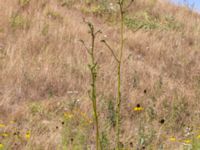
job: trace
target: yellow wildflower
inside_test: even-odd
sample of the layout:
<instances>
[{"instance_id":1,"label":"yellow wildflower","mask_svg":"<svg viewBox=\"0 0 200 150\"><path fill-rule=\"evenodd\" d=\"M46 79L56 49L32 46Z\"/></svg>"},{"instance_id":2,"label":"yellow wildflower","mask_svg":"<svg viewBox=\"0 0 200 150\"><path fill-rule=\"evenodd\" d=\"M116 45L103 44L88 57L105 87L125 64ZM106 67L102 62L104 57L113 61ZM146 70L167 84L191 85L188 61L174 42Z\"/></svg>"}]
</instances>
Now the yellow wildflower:
<instances>
[{"instance_id":1,"label":"yellow wildflower","mask_svg":"<svg viewBox=\"0 0 200 150\"><path fill-rule=\"evenodd\" d=\"M136 107L135 106L134 111L142 111L144 109L141 107Z\"/></svg>"},{"instance_id":2,"label":"yellow wildflower","mask_svg":"<svg viewBox=\"0 0 200 150\"><path fill-rule=\"evenodd\" d=\"M15 124L15 121L10 121L10 124Z\"/></svg>"},{"instance_id":3,"label":"yellow wildflower","mask_svg":"<svg viewBox=\"0 0 200 150\"><path fill-rule=\"evenodd\" d=\"M82 112L79 113L84 117L87 118L86 114Z\"/></svg>"},{"instance_id":4,"label":"yellow wildflower","mask_svg":"<svg viewBox=\"0 0 200 150\"><path fill-rule=\"evenodd\" d=\"M198 135L197 138L200 139L200 135Z\"/></svg>"},{"instance_id":5,"label":"yellow wildflower","mask_svg":"<svg viewBox=\"0 0 200 150\"><path fill-rule=\"evenodd\" d=\"M88 121L89 124L92 124L93 121L90 119Z\"/></svg>"},{"instance_id":6,"label":"yellow wildflower","mask_svg":"<svg viewBox=\"0 0 200 150\"><path fill-rule=\"evenodd\" d=\"M8 137L9 136L8 133L2 133L1 136L4 137Z\"/></svg>"},{"instance_id":7,"label":"yellow wildflower","mask_svg":"<svg viewBox=\"0 0 200 150\"><path fill-rule=\"evenodd\" d=\"M137 104L137 106L132 109L135 111L142 111L144 109L139 105L141 104Z\"/></svg>"},{"instance_id":8,"label":"yellow wildflower","mask_svg":"<svg viewBox=\"0 0 200 150\"><path fill-rule=\"evenodd\" d=\"M0 143L0 150L3 149L4 145Z\"/></svg>"},{"instance_id":9,"label":"yellow wildflower","mask_svg":"<svg viewBox=\"0 0 200 150\"><path fill-rule=\"evenodd\" d=\"M27 139L30 139L31 136L31 132L29 131L27 131L25 135L26 140Z\"/></svg>"},{"instance_id":10,"label":"yellow wildflower","mask_svg":"<svg viewBox=\"0 0 200 150\"><path fill-rule=\"evenodd\" d=\"M84 112L80 112L81 116L86 120L90 123L88 124L92 123L92 121Z\"/></svg>"},{"instance_id":11,"label":"yellow wildflower","mask_svg":"<svg viewBox=\"0 0 200 150\"><path fill-rule=\"evenodd\" d=\"M177 141L176 140L176 138L174 137L170 137L170 139L169 140L173 142Z\"/></svg>"},{"instance_id":12,"label":"yellow wildflower","mask_svg":"<svg viewBox=\"0 0 200 150\"><path fill-rule=\"evenodd\" d=\"M73 116L73 114L66 112L65 111L64 116L66 119L71 119Z\"/></svg>"},{"instance_id":13,"label":"yellow wildflower","mask_svg":"<svg viewBox=\"0 0 200 150\"><path fill-rule=\"evenodd\" d=\"M187 139L183 141L185 144L190 144L191 142L191 140Z\"/></svg>"},{"instance_id":14,"label":"yellow wildflower","mask_svg":"<svg viewBox=\"0 0 200 150\"><path fill-rule=\"evenodd\" d=\"M0 128L3 128L7 126L3 124L0 124Z\"/></svg>"}]
</instances>

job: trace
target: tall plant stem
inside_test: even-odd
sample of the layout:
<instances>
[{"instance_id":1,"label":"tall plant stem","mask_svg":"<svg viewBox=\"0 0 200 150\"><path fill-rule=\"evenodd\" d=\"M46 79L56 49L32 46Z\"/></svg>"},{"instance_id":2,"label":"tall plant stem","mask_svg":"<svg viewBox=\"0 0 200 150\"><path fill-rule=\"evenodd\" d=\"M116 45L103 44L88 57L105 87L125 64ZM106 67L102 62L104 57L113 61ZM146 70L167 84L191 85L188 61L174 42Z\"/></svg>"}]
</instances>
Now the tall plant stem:
<instances>
[{"instance_id":1,"label":"tall plant stem","mask_svg":"<svg viewBox=\"0 0 200 150\"><path fill-rule=\"evenodd\" d=\"M116 150L120 150L120 130L121 110L121 100L122 102L121 95L121 71L123 59L124 40L124 14L127 9L128 11L128 9L134 1L135 0L130 0L128 5L125 8L124 6L125 0L118 0L118 2L120 9L120 47L117 54L119 55L116 55L114 51L114 49L105 41L107 40L101 40L111 52L111 53L116 61L117 63L117 91L116 108L116 126L115 130L116 136Z\"/></svg>"},{"instance_id":2,"label":"tall plant stem","mask_svg":"<svg viewBox=\"0 0 200 150\"><path fill-rule=\"evenodd\" d=\"M121 149L120 148L120 143L119 139L120 133L120 124L121 112L120 114L121 106L121 64L123 55L124 41L124 22L123 24L124 19L123 4L123 0L120 4L120 48L119 53L118 70L118 74L117 72L118 80L118 92L116 106L116 144L117 150Z\"/></svg>"},{"instance_id":3,"label":"tall plant stem","mask_svg":"<svg viewBox=\"0 0 200 150\"><path fill-rule=\"evenodd\" d=\"M91 86L92 90L92 96L93 110L95 122L96 128L96 150L99 150L99 128L98 117L97 110L96 95L96 75L97 77L96 65L94 57L94 50L95 36L96 35L92 34L92 45L91 56L92 60L91 61L92 66L90 67L92 78L92 82Z\"/></svg>"},{"instance_id":4,"label":"tall plant stem","mask_svg":"<svg viewBox=\"0 0 200 150\"><path fill-rule=\"evenodd\" d=\"M90 57L91 61L89 65L88 64L91 74L91 89L89 93L89 96L92 102L93 112L94 119L96 130L96 150L101 150L100 142L99 137L99 125L98 118L97 105L97 101L96 86L97 70L97 63L95 59L94 48L95 50L95 39L97 34L102 32L99 30L95 32L94 30L94 26L89 22L85 22L87 23L90 30L89 32L91 36L91 48L87 48L87 47L84 42L84 41L81 40L82 43L86 49Z\"/></svg>"}]
</instances>

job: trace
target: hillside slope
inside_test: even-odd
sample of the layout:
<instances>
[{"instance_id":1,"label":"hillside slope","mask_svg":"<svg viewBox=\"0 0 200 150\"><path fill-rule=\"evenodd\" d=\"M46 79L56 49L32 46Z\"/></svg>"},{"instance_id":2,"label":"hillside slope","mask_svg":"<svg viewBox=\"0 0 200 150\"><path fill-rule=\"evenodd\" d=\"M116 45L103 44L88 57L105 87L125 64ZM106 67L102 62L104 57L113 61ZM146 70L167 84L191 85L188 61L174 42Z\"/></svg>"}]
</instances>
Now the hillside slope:
<instances>
[{"instance_id":1,"label":"hillside slope","mask_svg":"<svg viewBox=\"0 0 200 150\"><path fill-rule=\"evenodd\" d=\"M115 117L114 110L116 94L116 63L110 52L99 40L106 39L110 45L117 49L119 41L119 33L117 7L114 1L87 2L79 0L75 1L55 0L18 0L6 1L0 0L0 128L0 141L5 149L26 150L30 149L38 150L73 149L94 149L94 125L92 119L91 101L88 97L88 90L90 86L90 73L87 66L89 59L85 50L79 41L84 40L89 46L90 42L87 25L83 24L83 18L92 22L96 29L100 29L103 33L98 38L96 44L96 56L99 64L97 89L98 95L98 109L100 113L101 143L104 149L113 149L114 143L114 133ZM186 8L175 6L161 0L142 0L134 2L126 15L124 23L126 27L125 34L125 42L124 59L122 73L122 126L121 143L125 149L160 149L169 150L174 149L181 150L185 147L192 145L194 150L200 148L200 142L198 138L200 119L199 105L200 93L200 16ZM139 103L145 110L136 113L133 109ZM159 122L164 119L164 124Z\"/></svg>"}]
</instances>

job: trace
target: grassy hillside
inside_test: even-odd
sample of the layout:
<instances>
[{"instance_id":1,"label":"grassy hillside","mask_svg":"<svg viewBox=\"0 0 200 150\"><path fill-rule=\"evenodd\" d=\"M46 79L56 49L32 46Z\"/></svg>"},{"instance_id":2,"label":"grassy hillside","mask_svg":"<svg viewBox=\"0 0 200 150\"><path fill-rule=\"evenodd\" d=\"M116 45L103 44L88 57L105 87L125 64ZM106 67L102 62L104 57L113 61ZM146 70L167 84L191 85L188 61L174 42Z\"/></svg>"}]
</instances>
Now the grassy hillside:
<instances>
[{"instance_id":1,"label":"grassy hillside","mask_svg":"<svg viewBox=\"0 0 200 150\"><path fill-rule=\"evenodd\" d=\"M0 150L95 150L95 134L93 118L92 103L88 96L88 91L90 87L90 73L88 67L89 57L83 46L79 41L84 40L89 47L90 41L87 25L83 22L83 18L92 22L96 29L100 29L102 33L96 40L95 54L98 59L99 66L97 80L97 96L100 127L101 144L104 150L113 150L115 143L115 135L114 131L115 123L115 105L117 90L117 73L115 60L110 52L100 40L105 39L113 48L119 49L119 19L118 8L114 0L94 2L90 0L0 0L0 124ZM200 15L195 13L184 7L175 6L163 0L136 0L125 15L125 39L124 60L122 66L122 113L120 142L122 149L127 150L137 149L158 150L180 150L187 149L200 150L200 144L200 35ZM140 112L133 110L138 104L143 108Z\"/></svg>"}]
</instances>

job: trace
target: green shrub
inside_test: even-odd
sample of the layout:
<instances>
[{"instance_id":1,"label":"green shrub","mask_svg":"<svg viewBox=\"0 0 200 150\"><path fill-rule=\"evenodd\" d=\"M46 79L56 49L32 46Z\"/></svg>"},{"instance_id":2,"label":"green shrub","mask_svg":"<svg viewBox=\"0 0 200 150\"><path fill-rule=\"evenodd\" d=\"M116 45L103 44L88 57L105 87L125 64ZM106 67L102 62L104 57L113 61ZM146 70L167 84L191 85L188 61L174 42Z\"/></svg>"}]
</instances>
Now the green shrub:
<instances>
[{"instance_id":1,"label":"green shrub","mask_svg":"<svg viewBox=\"0 0 200 150\"><path fill-rule=\"evenodd\" d=\"M46 36L48 34L49 30L49 25L47 24L45 24L41 32L42 32L42 35Z\"/></svg>"},{"instance_id":2,"label":"green shrub","mask_svg":"<svg viewBox=\"0 0 200 150\"><path fill-rule=\"evenodd\" d=\"M110 16L111 14L111 17L114 11L115 13L116 9L116 8L113 3L111 3L105 0L103 0L97 3L94 3L88 2L93 5L89 6L91 7L87 7L83 6L81 9L83 13L96 15L99 16Z\"/></svg>"},{"instance_id":3,"label":"green shrub","mask_svg":"<svg viewBox=\"0 0 200 150\"><path fill-rule=\"evenodd\" d=\"M89 131L87 131L91 129L91 125L82 114L78 110L74 110L74 111L65 112L62 124L62 133L61 131L62 139L62 148L60 149L66 150L70 149L77 150L86 149L87 145L87 139Z\"/></svg>"},{"instance_id":4,"label":"green shrub","mask_svg":"<svg viewBox=\"0 0 200 150\"><path fill-rule=\"evenodd\" d=\"M126 26L131 29L134 30L140 30L138 29L149 30L157 29L164 30L178 30L182 28L183 26L184 25L175 20L175 18L171 16L167 16L163 18L165 19L158 19L153 16L152 16L147 12L142 12L137 14L133 17L126 16L124 21Z\"/></svg>"},{"instance_id":5,"label":"green shrub","mask_svg":"<svg viewBox=\"0 0 200 150\"><path fill-rule=\"evenodd\" d=\"M115 127L116 123L116 118L115 113L114 104L112 100L109 100L108 105L108 119L112 127Z\"/></svg>"},{"instance_id":6,"label":"green shrub","mask_svg":"<svg viewBox=\"0 0 200 150\"><path fill-rule=\"evenodd\" d=\"M192 142L192 149L195 150L199 150L200 148L200 139L194 139Z\"/></svg>"},{"instance_id":7,"label":"green shrub","mask_svg":"<svg viewBox=\"0 0 200 150\"><path fill-rule=\"evenodd\" d=\"M23 7L29 4L30 2L30 0L19 0L19 4L22 8Z\"/></svg>"},{"instance_id":8,"label":"green shrub","mask_svg":"<svg viewBox=\"0 0 200 150\"><path fill-rule=\"evenodd\" d=\"M62 21L63 19L63 18L59 13L52 10L49 10L46 15L50 18L54 20Z\"/></svg>"},{"instance_id":9,"label":"green shrub","mask_svg":"<svg viewBox=\"0 0 200 150\"><path fill-rule=\"evenodd\" d=\"M143 28L141 29L149 30L159 28L160 25L156 22L152 21L142 20L136 18L132 18L126 17L125 20L125 25L129 28L137 30Z\"/></svg>"},{"instance_id":10,"label":"green shrub","mask_svg":"<svg viewBox=\"0 0 200 150\"><path fill-rule=\"evenodd\" d=\"M75 5L76 0L58 0L58 1L61 5L62 6L67 6L68 7L73 5L74 3Z\"/></svg>"},{"instance_id":11,"label":"green shrub","mask_svg":"<svg viewBox=\"0 0 200 150\"><path fill-rule=\"evenodd\" d=\"M103 132L102 131L101 136L100 142L102 150L109 150L110 149L109 144L109 138L108 140L107 136L105 132Z\"/></svg>"},{"instance_id":12,"label":"green shrub","mask_svg":"<svg viewBox=\"0 0 200 150\"><path fill-rule=\"evenodd\" d=\"M31 114L36 115L37 114L41 114L43 111L43 109L40 103L33 102L35 103L32 103L29 105L29 109L31 113Z\"/></svg>"},{"instance_id":13,"label":"green shrub","mask_svg":"<svg viewBox=\"0 0 200 150\"><path fill-rule=\"evenodd\" d=\"M165 16L165 21L168 23L166 23L164 28L166 29L177 30L182 28L183 26L183 24L176 21L176 19L172 16Z\"/></svg>"},{"instance_id":14,"label":"green shrub","mask_svg":"<svg viewBox=\"0 0 200 150\"><path fill-rule=\"evenodd\" d=\"M11 26L14 30L19 29L28 29L30 27L30 23L27 19L20 15L13 15L11 18L10 22Z\"/></svg>"}]
</instances>

